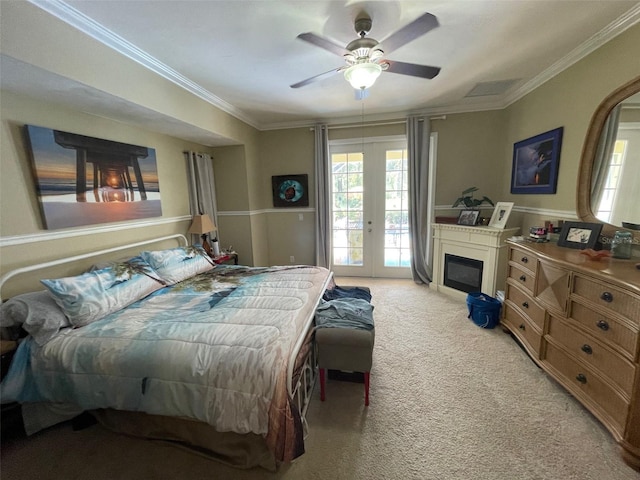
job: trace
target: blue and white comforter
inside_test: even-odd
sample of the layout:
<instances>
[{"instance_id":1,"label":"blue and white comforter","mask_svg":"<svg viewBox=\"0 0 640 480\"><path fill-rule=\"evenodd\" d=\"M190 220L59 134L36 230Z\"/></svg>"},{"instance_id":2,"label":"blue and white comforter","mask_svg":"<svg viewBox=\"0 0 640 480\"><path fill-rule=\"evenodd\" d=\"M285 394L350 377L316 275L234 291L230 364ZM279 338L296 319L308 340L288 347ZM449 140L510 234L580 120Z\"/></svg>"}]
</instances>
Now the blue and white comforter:
<instances>
[{"instance_id":1,"label":"blue and white comforter","mask_svg":"<svg viewBox=\"0 0 640 480\"><path fill-rule=\"evenodd\" d=\"M309 323L329 277L329 271L319 267L281 267L259 268L220 266L215 269L161 290L126 308L81 328L66 329L42 346L28 340L22 343L15 357L9 376L3 384L5 401L11 389L17 400L24 402L40 401L75 404L85 409L109 408L196 419L207 423L222 432L267 434L274 411L286 410L282 400L286 395L286 370L292 348Z\"/></svg>"}]
</instances>

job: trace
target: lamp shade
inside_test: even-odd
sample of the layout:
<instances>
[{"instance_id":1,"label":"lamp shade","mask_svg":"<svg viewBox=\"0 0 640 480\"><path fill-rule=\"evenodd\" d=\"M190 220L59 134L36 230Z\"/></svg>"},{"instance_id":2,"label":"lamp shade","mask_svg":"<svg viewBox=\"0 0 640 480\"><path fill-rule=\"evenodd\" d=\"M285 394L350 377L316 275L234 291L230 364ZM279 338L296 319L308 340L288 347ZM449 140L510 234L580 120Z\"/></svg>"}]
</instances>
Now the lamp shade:
<instances>
[{"instance_id":1,"label":"lamp shade","mask_svg":"<svg viewBox=\"0 0 640 480\"><path fill-rule=\"evenodd\" d=\"M369 62L365 63L361 63L353 65L345 70L344 75L345 79L350 83L353 88L358 89L365 89L372 86L382 71L382 67L376 63Z\"/></svg>"},{"instance_id":2,"label":"lamp shade","mask_svg":"<svg viewBox=\"0 0 640 480\"><path fill-rule=\"evenodd\" d=\"M215 225L207 214L201 215L194 215L192 223L187 233L199 234L203 234L217 230Z\"/></svg>"}]
</instances>

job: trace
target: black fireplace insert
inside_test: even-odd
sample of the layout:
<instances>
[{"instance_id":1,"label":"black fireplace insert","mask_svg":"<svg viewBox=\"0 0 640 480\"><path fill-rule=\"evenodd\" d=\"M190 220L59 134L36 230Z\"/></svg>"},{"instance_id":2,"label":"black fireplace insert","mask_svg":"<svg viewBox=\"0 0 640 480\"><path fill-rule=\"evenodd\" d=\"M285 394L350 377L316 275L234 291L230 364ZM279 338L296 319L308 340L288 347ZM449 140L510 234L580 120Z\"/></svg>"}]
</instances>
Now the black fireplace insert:
<instances>
[{"instance_id":1,"label":"black fireplace insert","mask_svg":"<svg viewBox=\"0 0 640 480\"><path fill-rule=\"evenodd\" d=\"M444 277L443 281L444 285L467 293L476 292L480 292L482 287L483 261L472 259L449 254L445 254Z\"/></svg>"}]
</instances>

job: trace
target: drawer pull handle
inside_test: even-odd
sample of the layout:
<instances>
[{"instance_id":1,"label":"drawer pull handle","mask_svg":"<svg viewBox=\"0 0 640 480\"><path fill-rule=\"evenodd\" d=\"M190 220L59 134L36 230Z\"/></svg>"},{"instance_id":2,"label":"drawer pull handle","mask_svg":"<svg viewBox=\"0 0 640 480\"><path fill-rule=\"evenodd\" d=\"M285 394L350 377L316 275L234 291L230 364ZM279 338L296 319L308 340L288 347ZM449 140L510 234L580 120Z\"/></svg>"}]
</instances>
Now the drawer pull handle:
<instances>
[{"instance_id":1,"label":"drawer pull handle","mask_svg":"<svg viewBox=\"0 0 640 480\"><path fill-rule=\"evenodd\" d=\"M526 281L526 277L525 275L521 275L519 278L520 281L524 282Z\"/></svg>"},{"instance_id":2,"label":"drawer pull handle","mask_svg":"<svg viewBox=\"0 0 640 480\"><path fill-rule=\"evenodd\" d=\"M523 302L522 305L524 308L529 308L529 306L528 302Z\"/></svg>"},{"instance_id":3,"label":"drawer pull handle","mask_svg":"<svg viewBox=\"0 0 640 480\"><path fill-rule=\"evenodd\" d=\"M611 302L613 301L613 297L612 293L608 292L603 292L600 298L606 302L610 303Z\"/></svg>"},{"instance_id":4,"label":"drawer pull handle","mask_svg":"<svg viewBox=\"0 0 640 480\"><path fill-rule=\"evenodd\" d=\"M609 329L609 325L607 321L603 320L599 320L596 324L598 328L599 328L604 331L606 331Z\"/></svg>"},{"instance_id":5,"label":"drawer pull handle","mask_svg":"<svg viewBox=\"0 0 640 480\"><path fill-rule=\"evenodd\" d=\"M581 373L577 375L576 378L577 381L583 384L585 384L587 383L587 379L585 375Z\"/></svg>"},{"instance_id":6,"label":"drawer pull handle","mask_svg":"<svg viewBox=\"0 0 640 480\"><path fill-rule=\"evenodd\" d=\"M528 258L526 257L522 257L521 260L521 262L526 264L527 262L528 264Z\"/></svg>"},{"instance_id":7,"label":"drawer pull handle","mask_svg":"<svg viewBox=\"0 0 640 480\"><path fill-rule=\"evenodd\" d=\"M586 344L584 344L581 348L582 351L587 354L590 355L593 353L592 348L590 345Z\"/></svg>"},{"instance_id":8,"label":"drawer pull handle","mask_svg":"<svg viewBox=\"0 0 640 480\"><path fill-rule=\"evenodd\" d=\"M519 326L519 330L520 329L524 331L525 330L525 326L524 324L520 324Z\"/></svg>"}]
</instances>

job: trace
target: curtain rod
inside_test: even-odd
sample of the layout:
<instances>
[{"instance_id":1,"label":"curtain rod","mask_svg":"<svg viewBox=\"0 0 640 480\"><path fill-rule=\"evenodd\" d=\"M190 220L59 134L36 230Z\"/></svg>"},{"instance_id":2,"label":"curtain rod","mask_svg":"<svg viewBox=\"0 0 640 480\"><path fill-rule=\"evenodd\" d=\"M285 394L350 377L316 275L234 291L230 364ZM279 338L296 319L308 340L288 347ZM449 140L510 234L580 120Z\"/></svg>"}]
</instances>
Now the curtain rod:
<instances>
[{"instance_id":1,"label":"curtain rod","mask_svg":"<svg viewBox=\"0 0 640 480\"><path fill-rule=\"evenodd\" d=\"M329 125L327 129L335 129L354 128L363 127L382 126L389 125L402 124L406 122L406 120L395 120L393 121L382 122L374 123L358 123L339 125ZM446 120L446 115L439 116L429 117L429 120ZM316 127L310 127L310 130L314 130ZM419 121L423 121L423 119L419 119Z\"/></svg>"}]
</instances>

